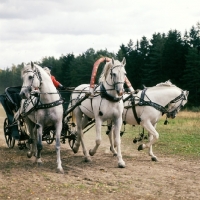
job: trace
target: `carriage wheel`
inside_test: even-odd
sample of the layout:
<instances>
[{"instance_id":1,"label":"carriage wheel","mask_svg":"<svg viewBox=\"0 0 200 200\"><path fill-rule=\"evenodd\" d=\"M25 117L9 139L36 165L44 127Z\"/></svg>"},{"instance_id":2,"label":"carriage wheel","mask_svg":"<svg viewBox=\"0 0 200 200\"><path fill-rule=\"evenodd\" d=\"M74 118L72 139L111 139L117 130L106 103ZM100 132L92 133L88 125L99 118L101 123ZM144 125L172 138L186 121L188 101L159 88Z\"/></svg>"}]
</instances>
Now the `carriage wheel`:
<instances>
[{"instance_id":1,"label":"carriage wheel","mask_svg":"<svg viewBox=\"0 0 200 200\"><path fill-rule=\"evenodd\" d=\"M8 122L8 118L7 117L4 121L4 134L7 146L10 148L13 148L15 144L15 140L12 136L12 133L9 126Z\"/></svg>"},{"instance_id":2,"label":"carriage wheel","mask_svg":"<svg viewBox=\"0 0 200 200\"><path fill-rule=\"evenodd\" d=\"M55 138L55 131L54 130L50 130L49 133L48 137L46 139L47 144L52 144Z\"/></svg>"},{"instance_id":3,"label":"carriage wheel","mask_svg":"<svg viewBox=\"0 0 200 200\"><path fill-rule=\"evenodd\" d=\"M75 133L73 132L72 132L69 137L68 140L69 145L72 150L73 150L73 147L76 141L77 135L76 131Z\"/></svg>"}]
</instances>

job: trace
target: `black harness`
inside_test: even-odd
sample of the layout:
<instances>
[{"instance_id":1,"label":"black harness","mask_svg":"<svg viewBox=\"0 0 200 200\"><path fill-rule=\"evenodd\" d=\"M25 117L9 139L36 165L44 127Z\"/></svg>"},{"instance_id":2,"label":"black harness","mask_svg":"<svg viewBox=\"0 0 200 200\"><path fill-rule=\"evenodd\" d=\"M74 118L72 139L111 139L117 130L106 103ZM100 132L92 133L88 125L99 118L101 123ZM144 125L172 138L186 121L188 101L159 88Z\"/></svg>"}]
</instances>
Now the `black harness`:
<instances>
[{"instance_id":1,"label":"black harness","mask_svg":"<svg viewBox=\"0 0 200 200\"><path fill-rule=\"evenodd\" d=\"M41 93L36 93L31 95L31 97L34 96L38 99L37 100L35 104L34 104L32 99L30 98L31 99L26 99L23 105L23 110L24 110L21 114L22 117L25 117L31 113L31 112L36 111L40 109L45 109L53 107L60 105L64 103L64 99L62 99L59 92L57 90L57 93L44 93L47 94L59 94L60 98L60 99L50 103L45 104L41 103L40 98L40 94L43 94ZM24 86L22 87L31 88L32 86L34 78L35 74L36 76L40 82L40 84L41 86L42 78L40 71L36 68L34 71L30 70L24 71L26 72L24 73L33 72L34 75L33 78L31 85L31 86ZM26 109L30 103L31 102L32 102L33 106L29 111L25 112ZM39 87L40 89L40 86Z\"/></svg>"},{"instance_id":2,"label":"black harness","mask_svg":"<svg viewBox=\"0 0 200 200\"><path fill-rule=\"evenodd\" d=\"M107 93L107 92L103 84L103 82L100 86L100 95L101 97L106 99L106 100L114 102L118 102L123 98L121 97L115 97Z\"/></svg>"},{"instance_id":3,"label":"black harness","mask_svg":"<svg viewBox=\"0 0 200 200\"><path fill-rule=\"evenodd\" d=\"M162 115L175 112L179 109L178 108L182 106L182 101L180 104L177 108L170 112L164 107L154 102L152 102L146 94L147 88L143 89L145 90L142 90L141 96L139 100L139 102L137 105L135 102L135 97L132 97L131 100L131 105L133 105L129 107L131 107L135 118L138 124L140 124L141 120L142 119L137 116L136 108L136 105L141 106L150 106L154 108L162 113ZM179 101L180 100L186 100L186 98L183 91L182 90L181 94L174 99L169 102L170 103L175 103ZM149 101L144 100L145 95L149 100Z\"/></svg>"},{"instance_id":4,"label":"black harness","mask_svg":"<svg viewBox=\"0 0 200 200\"><path fill-rule=\"evenodd\" d=\"M26 109L24 106L24 112L21 113L21 116L24 117L28 116L31 112L36 111L40 109L45 109L53 107L60 105L64 103L64 100L62 99L60 99L51 103L45 104L39 104L40 100L40 98L38 98L36 103L29 111L25 112L25 108ZM28 100L25 100L24 105L30 104L30 102L26 102L30 99L26 99Z\"/></svg>"}]
</instances>

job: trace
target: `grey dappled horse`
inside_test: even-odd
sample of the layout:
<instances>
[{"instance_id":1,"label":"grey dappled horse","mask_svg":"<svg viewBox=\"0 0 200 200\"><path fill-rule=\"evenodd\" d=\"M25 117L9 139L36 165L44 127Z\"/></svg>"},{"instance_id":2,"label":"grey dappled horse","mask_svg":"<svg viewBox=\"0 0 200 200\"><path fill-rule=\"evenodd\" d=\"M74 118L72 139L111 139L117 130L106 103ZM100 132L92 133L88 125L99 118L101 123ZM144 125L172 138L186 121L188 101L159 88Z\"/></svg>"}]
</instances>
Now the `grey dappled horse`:
<instances>
[{"instance_id":1,"label":"grey dappled horse","mask_svg":"<svg viewBox=\"0 0 200 200\"><path fill-rule=\"evenodd\" d=\"M23 85L20 94L22 98L21 106L17 116L21 115L25 120L31 135L32 143L31 147L31 151L29 154L29 158L33 155L35 156L35 160L38 164L42 164L41 156L41 152L43 147L42 142L42 135L44 127L51 126L55 128L56 140L57 167L58 170L63 173L63 169L61 164L60 151L60 137L62 128L63 108L62 104L63 102L49 75L39 66L32 63L23 67L22 73Z\"/></svg>"}]
</instances>

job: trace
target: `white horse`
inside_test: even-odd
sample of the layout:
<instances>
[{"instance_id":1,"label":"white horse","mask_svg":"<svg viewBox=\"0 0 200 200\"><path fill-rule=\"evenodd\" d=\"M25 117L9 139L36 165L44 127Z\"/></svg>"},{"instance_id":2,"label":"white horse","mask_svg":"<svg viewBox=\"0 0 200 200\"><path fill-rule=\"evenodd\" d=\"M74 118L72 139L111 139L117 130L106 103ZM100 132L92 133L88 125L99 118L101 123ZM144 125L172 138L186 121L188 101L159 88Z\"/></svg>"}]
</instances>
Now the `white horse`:
<instances>
[{"instance_id":1,"label":"white horse","mask_svg":"<svg viewBox=\"0 0 200 200\"><path fill-rule=\"evenodd\" d=\"M160 83L153 87L146 88L140 91L135 95L131 98L124 102L123 120L125 124L134 125L140 125L144 127L148 131L149 137L149 142L145 144L141 144L138 148L139 151L149 147L149 154L151 157L152 161L157 161L157 157L153 153L152 149L152 145L158 140L159 134L156 130L156 125L158 121L163 114L166 114L168 118L175 118L177 114L180 110L187 102L189 91L184 91L171 83L169 80L164 83ZM112 132L115 127L111 125L111 129L107 131L109 132L109 137L111 145L111 150L113 153L113 155L116 155L116 152L114 148L117 144L113 144ZM127 94L122 98L126 99L128 95ZM168 105L168 108L164 107Z\"/></svg>"},{"instance_id":2,"label":"white horse","mask_svg":"<svg viewBox=\"0 0 200 200\"><path fill-rule=\"evenodd\" d=\"M122 158L120 143L121 145L120 132L122 121L123 103L122 98L124 91L123 85L126 79L126 72L124 67L126 62L124 57L122 62L112 59L104 65L104 69L101 75L99 80L100 84L94 88L94 96L85 100L78 106L74 109L72 114L74 123L76 120L77 130L77 139L74 145L73 149L74 153L77 153L81 142L85 159L85 161L91 161L91 156L95 154L101 142L101 127L103 122L111 118L115 127L115 143L117 147L118 167L122 168L125 167L125 163ZM88 122L90 118L94 118L96 125L96 144L93 149L88 152L85 146L83 139L83 129ZM77 87L76 87L71 96L71 105L68 107L75 105L77 101L78 101L85 96L85 93L91 92L91 85L87 84L83 84ZM94 65L93 74L97 75L96 74ZM93 75L91 79L93 79Z\"/></svg>"},{"instance_id":3,"label":"white horse","mask_svg":"<svg viewBox=\"0 0 200 200\"><path fill-rule=\"evenodd\" d=\"M18 111L18 115L21 115L25 120L29 130L31 137L32 141L31 150L26 156L31 157L34 153L35 160L38 164L42 164L41 155L41 151L43 147L42 144L42 135L44 127L51 126L55 128L56 140L57 165L57 169L63 174L63 169L61 164L60 151L60 136L62 128L63 108L62 104L63 102L49 75L39 66L31 62L31 65L26 65L22 71L22 75L23 83L22 88L20 92L22 99L20 110Z\"/></svg>"}]
</instances>

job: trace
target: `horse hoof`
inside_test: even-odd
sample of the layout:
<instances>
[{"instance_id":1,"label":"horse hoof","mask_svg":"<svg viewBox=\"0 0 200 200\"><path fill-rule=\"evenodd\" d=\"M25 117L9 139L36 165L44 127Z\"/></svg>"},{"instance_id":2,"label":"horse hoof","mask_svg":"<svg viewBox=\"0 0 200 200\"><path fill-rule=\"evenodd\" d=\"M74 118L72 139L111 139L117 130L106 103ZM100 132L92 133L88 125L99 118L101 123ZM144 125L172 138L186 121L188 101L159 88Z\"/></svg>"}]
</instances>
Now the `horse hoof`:
<instances>
[{"instance_id":1,"label":"horse hoof","mask_svg":"<svg viewBox=\"0 0 200 200\"><path fill-rule=\"evenodd\" d=\"M75 154L79 151L76 149L72 149Z\"/></svg>"},{"instance_id":2,"label":"horse hoof","mask_svg":"<svg viewBox=\"0 0 200 200\"><path fill-rule=\"evenodd\" d=\"M143 144L139 145L138 150L139 151L143 150L143 145L141 145Z\"/></svg>"},{"instance_id":3,"label":"horse hoof","mask_svg":"<svg viewBox=\"0 0 200 200\"><path fill-rule=\"evenodd\" d=\"M89 152L90 156L94 156L95 152L94 154L90 148Z\"/></svg>"},{"instance_id":4,"label":"horse hoof","mask_svg":"<svg viewBox=\"0 0 200 200\"><path fill-rule=\"evenodd\" d=\"M151 159L152 161L157 162L158 161L156 157L152 157Z\"/></svg>"},{"instance_id":5,"label":"horse hoof","mask_svg":"<svg viewBox=\"0 0 200 200\"><path fill-rule=\"evenodd\" d=\"M39 167L43 166L42 165L42 162L38 162L37 165Z\"/></svg>"},{"instance_id":6,"label":"horse hoof","mask_svg":"<svg viewBox=\"0 0 200 200\"><path fill-rule=\"evenodd\" d=\"M63 168L59 169L58 167L56 172L62 174L64 174L64 172Z\"/></svg>"},{"instance_id":7,"label":"horse hoof","mask_svg":"<svg viewBox=\"0 0 200 200\"><path fill-rule=\"evenodd\" d=\"M27 157L30 158L32 157L32 152L30 151L27 152Z\"/></svg>"},{"instance_id":8,"label":"horse hoof","mask_svg":"<svg viewBox=\"0 0 200 200\"><path fill-rule=\"evenodd\" d=\"M92 161L90 157L85 157L85 160L83 161L87 162L91 162Z\"/></svg>"},{"instance_id":9,"label":"horse hoof","mask_svg":"<svg viewBox=\"0 0 200 200\"><path fill-rule=\"evenodd\" d=\"M124 164L120 163L118 163L118 168L125 168L125 162Z\"/></svg>"}]
</instances>

